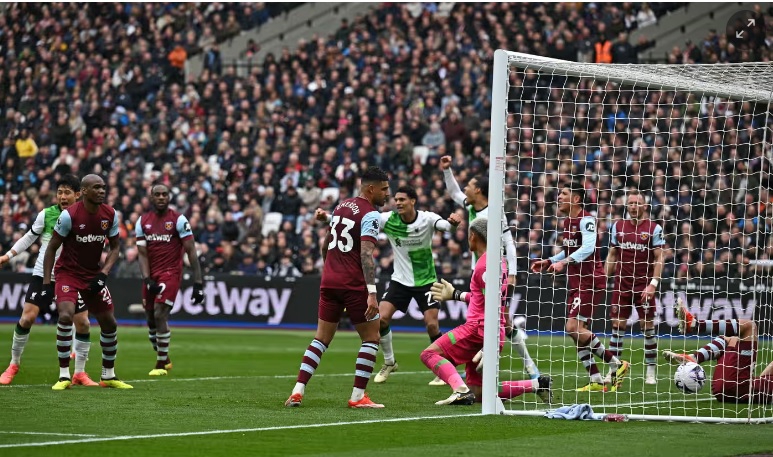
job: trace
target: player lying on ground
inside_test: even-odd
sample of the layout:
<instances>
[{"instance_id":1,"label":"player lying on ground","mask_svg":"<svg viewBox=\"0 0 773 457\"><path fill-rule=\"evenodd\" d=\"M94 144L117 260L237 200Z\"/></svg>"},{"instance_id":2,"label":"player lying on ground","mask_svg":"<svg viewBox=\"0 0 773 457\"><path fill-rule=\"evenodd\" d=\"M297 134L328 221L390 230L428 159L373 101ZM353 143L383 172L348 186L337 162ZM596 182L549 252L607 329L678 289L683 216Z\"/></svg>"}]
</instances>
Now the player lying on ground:
<instances>
[{"instance_id":1,"label":"player lying on ground","mask_svg":"<svg viewBox=\"0 0 773 457\"><path fill-rule=\"evenodd\" d=\"M335 335L342 314L345 308L362 341L356 361L354 386L348 405L352 408L384 408L383 404L374 403L364 392L376 362L379 338L379 319L375 280L375 262L373 254L380 229L380 216L375 207L384 205L389 195L388 176L384 171L376 167L370 167L361 176L360 196L344 200L333 211L327 239L322 244L323 266L318 313L318 327L314 338L304 354L295 386L284 406L300 407L308 383Z\"/></svg>"},{"instance_id":2,"label":"player lying on ground","mask_svg":"<svg viewBox=\"0 0 773 457\"><path fill-rule=\"evenodd\" d=\"M9 252L0 257L0 266L27 249L40 237L41 245L28 288L22 314L14 330L11 352L11 361L8 367L0 376L0 384L5 385L11 384L20 367L22 354L29 338L30 331L41 310L40 298L43 291L43 269L45 253L53 232L56 222L62 211L74 204L80 197L80 180L72 174L63 176L57 183L57 204L45 209L38 214L29 231L13 245ZM79 301L73 316L73 322L75 329L75 366L72 383L76 385L97 386L98 384L91 379L85 371L85 367L90 347L90 325L85 304Z\"/></svg>"},{"instance_id":3,"label":"player lying on ground","mask_svg":"<svg viewBox=\"0 0 773 457\"><path fill-rule=\"evenodd\" d=\"M489 181L487 175L479 175L469 180L462 192L451 170L452 157L448 156L443 156L440 161L440 167L443 172L446 188L453 201L467 210L470 223L478 217L488 217L488 199ZM506 306L509 308L512 297L514 293L517 270L517 261L515 244L506 219L503 214L502 223L502 241L506 255L508 276L507 283L507 295ZM531 357L525 344L526 335L523 328L514 327L510 321L509 310L506 316L508 337L511 337L512 344L523 361L524 369L533 380L539 376L539 371L536 364ZM472 251L472 266L476 264L476 254Z\"/></svg>"},{"instance_id":4,"label":"player lying on ground","mask_svg":"<svg viewBox=\"0 0 773 457\"><path fill-rule=\"evenodd\" d=\"M773 361L768 365L759 376L753 377L753 369L757 352L758 336L757 326L753 321L745 319L707 320L697 320L687 309L679 297L676 307L680 332L686 335L698 333L717 335L711 342L691 354L675 353L667 350L663 352L664 358L674 364L693 362L700 364L712 360L717 360L712 377L711 387L713 396L721 402L748 402L750 394L754 403L773 404Z\"/></svg>"},{"instance_id":5,"label":"player lying on ground","mask_svg":"<svg viewBox=\"0 0 773 457\"><path fill-rule=\"evenodd\" d=\"M80 297L90 313L99 323L101 332L102 362L101 386L130 390L132 386L119 380L114 373L114 368L117 351L117 323L114 316L112 299L106 285L107 276L119 257L118 216L115 209L104 203L106 187L102 177L92 174L83 178L81 185L83 199L62 212L55 225L53 234L45 253L43 273L43 289L46 293L46 303L41 303L42 307L50 306L54 293L59 314L57 333L57 348L60 370L59 380L51 389L62 390L69 388L72 384L69 370L72 326L76 303ZM110 249L104 264L100 269L101 253L107 240ZM55 289L51 274L56 263ZM61 256L56 260L57 250L62 247Z\"/></svg>"},{"instance_id":6,"label":"player lying on ground","mask_svg":"<svg viewBox=\"0 0 773 457\"><path fill-rule=\"evenodd\" d=\"M149 339L157 355L155 367L149 372L149 376L164 376L173 366L168 354L171 337L168 321L170 313L180 288L183 272L183 251L185 252L193 271L194 288L191 298L194 304L201 304L204 299L202 274L190 225L186 217L169 208L170 198L169 188L163 184L156 184L151 189L151 203L154 207L138 219L135 228L141 273L144 279L143 300L149 331Z\"/></svg>"},{"instance_id":7,"label":"player lying on ground","mask_svg":"<svg viewBox=\"0 0 773 457\"><path fill-rule=\"evenodd\" d=\"M396 211L380 212L382 231L386 234L390 242L394 256L394 270L387 290L379 304L380 324L380 343L384 356L384 365L374 378L374 383L384 383L391 373L398 369L393 348L393 336L390 326L391 319L397 310L406 313L412 300L416 301L423 315L430 342L437 340L441 335L438 318L440 303L431 297L430 288L437 279L431 245L435 231L449 232L454 231L461 222L458 216L453 214L446 220L432 212L415 210L415 206L418 195L412 186L400 186L394 196ZM318 209L315 217L321 221L329 222L329 216L324 210ZM446 385L437 376L429 385Z\"/></svg>"},{"instance_id":8,"label":"player lying on ground","mask_svg":"<svg viewBox=\"0 0 773 457\"><path fill-rule=\"evenodd\" d=\"M578 389L578 391L615 391L619 389L629 369L629 363L621 360L605 348L603 344L589 328L593 317L595 308L605 296L606 280L600 257L595 218L584 209L585 189L580 183L572 183L563 187L558 197L558 210L567 216L563 222L563 249L559 254L547 259L535 261L532 265L532 271L536 272L551 271L559 274L567 267L568 285L566 331L575 342L579 359L589 373L590 383ZM604 360L609 366L610 385L605 385L594 360L594 354Z\"/></svg>"},{"instance_id":9,"label":"player lying on ground","mask_svg":"<svg viewBox=\"0 0 773 457\"><path fill-rule=\"evenodd\" d=\"M462 300L469 304L466 322L443 335L420 354L422 362L453 389L451 396L435 403L439 405L463 404L468 405L481 398L482 382L481 367L484 332L485 285L484 280L486 265L487 221L486 217L479 217L470 223L468 238L470 247L478 256L470 283L470 292L459 292L445 280L432 286L432 297L437 300ZM536 393L546 403L551 402L551 380L549 376L542 375L537 379L503 382L500 388L499 397L505 399L511 399L528 392ZM503 348L505 336L505 315L506 309L503 305L500 315L500 325L499 352ZM466 384L456 370L456 366L465 364ZM507 280L503 275L501 294L506 297ZM503 271L507 270L503 261Z\"/></svg>"},{"instance_id":10,"label":"player lying on ground","mask_svg":"<svg viewBox=\"0 0 773 457\"><path fill-rule=\"evenodd\" d=\"M645 384L657 384L656 376L657 356L657 338L655 334L654 317L656 309L655 302L655 295L663 269L663 248L665 244L662 227L647 216L647 204L644 197L639 191L633 190L628 193L626 206L630 219L616 221L612 226L610 236L610 246L605 268L606 276L615 278L610 313L613 326L609 349L618 358L622 356L623 346L623 338L632 309L636 308L645 339L644 354L646 369ZM605 379L605 384L609 384L612 379Z\"/></svg>"}]
</instances>

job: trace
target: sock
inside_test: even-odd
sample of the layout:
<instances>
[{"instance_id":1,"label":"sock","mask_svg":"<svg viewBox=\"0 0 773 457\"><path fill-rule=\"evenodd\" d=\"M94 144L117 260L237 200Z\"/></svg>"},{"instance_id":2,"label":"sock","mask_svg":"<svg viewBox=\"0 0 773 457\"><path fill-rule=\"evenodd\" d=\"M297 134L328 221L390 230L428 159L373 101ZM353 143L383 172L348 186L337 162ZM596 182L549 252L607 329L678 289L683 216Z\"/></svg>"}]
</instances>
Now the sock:
<instances>
[{"instance_id":1,"label":"sock","mask_svg":"<svg viewBox=\"0 0 773 457\"><path fill-rule=\"evenodd\" d=\"M425 349L421 354L421 361L441 379L449 385L455 391L461 388L466 389L466 385L462 380L455 367L446 359L441 356L436 352Z\"/></svg>"},{"instance_id":2,"label":"sock","mask_svg":"<svg viewBox=\"0 0 773 457\"><path fill-rule=\"evenodd\" d=\"M29 334L31 329L26 329L20 326L17 322L13 337L11 353L11 364L19 365L22 354L25 346L29 338Z\"/></svg>"},{"instance_id":3,"label":"sock","mask_svg":"<svg viewBox=\"0 0 773 457\"><path fill-rule=\"evenodd\" d=\"M158 352L156 330L154 329L150 329L148 333L148 338L153 347L154 352Z\"/></svg>"},{"instance_id":4,"label":"sock","mask_svg":"<svg viewBox=\"0 0 773 457\"><path fill-rule=\"evenodd\" d=\"M354 384L351 399L353 401L358 401L363 398L366 387L375 366L378 349L378 343L374 341L363 341L359 352L356 361Z\"/></svg>"},{"instance_id":5,"label":"sock","mask_svg":"<svg viewBox=\"0 0 773 457\"><path fill-rule=\"evenodd\" d=\"M72 336L73 328L72 324L66 325L59 322L57 326L57 349L60 371L60 377L70 377L69 371L70 361L70 356L72 344Z\"/></svg>"},{"instance_id":6,"label":"sock","mask_svg":"<svg viewBox=\"0 0 773 457\"><path fill-rule=\"evenodd\" d=\"M158 369L164 369L168 359L168 354L171 335L171 332L164 333L157 333L157 360L155 368Z\"/></svg>"},{"instance_id":7,"label":"sock","mask_svg":"<svg viewBox=\"0 0 773 457\"><path fill-rule=\"evenodd\" d=\"M706 361L718 359L722 354L726 347L726 342L724 338L720 337L716 337L711 342L704 346L694 353L694 357L699 364Z\"/></svg>"},{"instance_id":8,"label":"sock","mask_svg":"<svg viewBox=\"0 0 773 457\"><path fill-rule=\"evenodd\" d=\"M443 333L444 332L438 332L436 335L428 337L430 338L430 342L433 343L441 337L442 337Z\"/></svg>"},{"instance_id":9,"label":"sock","mask_svg":"<svg viewBox=\"0 0 773 457\"><path fill-rule=\"evenodd\" d=\"M85 367L91 345L89 333L82 334L77 332L75 335L74 347L74 351L76 355L74 373L76 374L85 371Z\"/></svg>"},{"instance_id":10,"label":"sock","mask_svg":"<svg viewBox=\"0 0 773 457\"><path fill-rule=\"evenodd\" d=\"M382 348L384 359L384 363L388 365L395 365L395 360L392 342L392 334L391 329L388 325L386 328L380 330L380 338L379 342Z\"/></svg>"},{"instance_id":11,"label":"sock","mask_svg":"<svg viewBox=\"0 0 773 457\"><path fill-rule=\"evenodd\" d=\"M619 367L620 363L619 359L614 355L611 351L607 350L595 334L591 334L591 341L589 345L593 354L603 359L607 363L615 367Z\"/></svg>"},{"instance_id":12,"label":"sock","mask_svg":"<svg viewBox=\"0 0 773 457\"><path fill-rule=\"evenodd\" d=\"M644 356L646 365L657 365L657 338L655 334L655 328L651 329L645 329L644 332L645 339L644 340Z\"/></svg>"},{"instance_id":13,"label":"sock","mask_svg":"<svg viewBox=\"0 0 773 457\"><path fill-rule=\"evenodd\" d=\"M577 349L578 357L581 362L590 375L591 382L602 383L602 379L598 369L593 358L590 350L588 346L580 347L578 345Z\"/></svg>"},{"instance_id":14,"label":"sock","mask_svg":"<svg viewBox=\"0 0 773 457\"><path fill-rule=\"evenodd\" d=\"M740 330L738 320L734 319L727 320L705 320L697 321L695 326L692 328L697 328L696 332L705 332L713 335L734 336L738 336Z\"/></svg>"},{"instance_id":15,"label":"sock","mask_svg":"<svg viewBox=\"0 0 773 457\"><path fill-rule=\"evenodd\" d=\"M304 393L305 386L313 375L319 364L322 356L328 347L315 338L308 347L304 354L297 379L296 385L292 393Z\"/></svg>"},{"instance_id":16,"label":"sock","mask_svg":"<svg viewBox=\"0 0 773 457\"><path fill-rule=\"evenodd\" d=\"M523 339L517 337L512 340L512 345L516 350L516 351L523 360L524 366L529 374L539 375L539 371L536 366L536 365L531 357Z\"/></svg>"},{"instance_id":17,"label":"sock","mask_svg":"<svg viewBox=\"0 0 773 457\"><path fill-rule=\"evenodd\" d=\"M624 342L623 339L625 333L625 329L621 329L613 328L613 330L609 345L609 350L614 356L619 358L622 354Z\"/></svg>"},{"instance_id":18,"label":"sock","mask_svg":"<svg viewBox=\"0 0 773 457\"><path fill-rule=\"evenodd\" d=\"M538 381L536 380L504 381L500 387L498 395L500 399L510 399L515 398L525 393L535 392L538 387Z\"/></svg>"},{"instance_id":19,"label":"sock","mask_svg":"<svg viewBox=\"0 0 773 457\"><path fill-rule=\"evenodd\" d=\"M117 350L117 331L112 333L101 332L100 338L100 342L102 349L102 379L111 379L115 377L114 371L114 367Z\"/></svg>"}]
</instances>

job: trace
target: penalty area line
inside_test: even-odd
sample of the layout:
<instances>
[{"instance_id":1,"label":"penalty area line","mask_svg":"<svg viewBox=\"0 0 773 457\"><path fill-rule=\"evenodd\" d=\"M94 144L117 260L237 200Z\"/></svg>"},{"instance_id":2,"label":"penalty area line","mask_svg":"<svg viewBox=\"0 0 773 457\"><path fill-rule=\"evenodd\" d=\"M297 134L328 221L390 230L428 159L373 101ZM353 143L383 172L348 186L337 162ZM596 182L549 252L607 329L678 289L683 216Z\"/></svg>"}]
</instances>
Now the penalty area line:
<instances>
[{"instance_id":1,"label":"penalty area line","mask_svg":"<svg viewBox=\"0 0 773 457\"><path fill-rule=\"evenodd\" d=\"M482 416L481 412L471 414L464 414L429 416L367 420L361 421L346 421L330 423L293 425L263 427L192 432L118 436L97 437L74 440L65 440L30 443L0 444L0 448L38 447L59 445L92 443L96 442L119 441L136 440L158 438L166 438L241 433L246 433L270 431L317 428L383 423L390 422L405 422L422 420L445 419L460 417L467 417Z\"/></svg>"}]
</instances>

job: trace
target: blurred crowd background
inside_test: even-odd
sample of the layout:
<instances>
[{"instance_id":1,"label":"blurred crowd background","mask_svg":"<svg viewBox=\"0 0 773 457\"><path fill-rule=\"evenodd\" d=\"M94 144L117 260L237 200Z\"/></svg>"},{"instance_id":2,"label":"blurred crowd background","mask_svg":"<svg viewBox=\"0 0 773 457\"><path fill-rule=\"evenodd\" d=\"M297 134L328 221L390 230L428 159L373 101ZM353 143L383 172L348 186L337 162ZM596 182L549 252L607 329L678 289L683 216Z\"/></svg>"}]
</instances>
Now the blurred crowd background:
<instances>
[{"instance_id":1,"label":"blurred crowd background","mask_svg":"<svg viewBox=\"0 0 773 457\"><path fill-rule=\"evenodd\" d=\"M55 199L54 182L64 173L101 173L108 185L108 202L121 213L121 260L112 274L123 277L140 277L133 232L135 220L148 206L148 186L157 180L171 186L174 207L191 221L205 272L269 276L297 276L320 273L319 243L326 231L311 220L315 208L333 209L337 202L356 194L357 173L369 164L387 169L394 189L406 182L418 188L418 208L447 216L458 209L447 195L437 159L449 154L460 186L488 167L493 51L499 48L576 61L636 63L638 52L654 44L645 38L630 44L627 32L654 24L678 3L455 4L450 13L429 2L418 9L384 2L367 15L343 22L334 36L314 36L242 71L222 59L219 46L230 38L265 23L293 6L281 3L147 4L13 3L0 14L0 220L0 252L5 252L28 228L37 213ZM769 189L770 120L764 107L706 99L683 100L669 92L611 90L604 98L589 81L568 81L573 91L550 90L550 82L531 73L511 73L511 141L506 208L516 240L523 274L530 259L554 252L556 188L572 177L584 177L589 190L589 208L597 213L605 247L611 221L623 216L624 188L635 186L651 194L652 214L664 223L668 245L665 277L749 277L766 269L771 261L773 201ZM673 64L771 61L770 35L738 48L715 31L708 31L703 41L676 48L663 60ZM464 224L456 234L437 234L434 241L437 271L444 276L467 273L470 265ZM30 272L38 253L36 245L5 268ZM385 237L378 242L381 273L391 274L391 251ZM185 60L200 53L205 59L201 74L185 74ZM255 55L260 43L251 42L241 55Z\"/></svg>"}]
</instances>

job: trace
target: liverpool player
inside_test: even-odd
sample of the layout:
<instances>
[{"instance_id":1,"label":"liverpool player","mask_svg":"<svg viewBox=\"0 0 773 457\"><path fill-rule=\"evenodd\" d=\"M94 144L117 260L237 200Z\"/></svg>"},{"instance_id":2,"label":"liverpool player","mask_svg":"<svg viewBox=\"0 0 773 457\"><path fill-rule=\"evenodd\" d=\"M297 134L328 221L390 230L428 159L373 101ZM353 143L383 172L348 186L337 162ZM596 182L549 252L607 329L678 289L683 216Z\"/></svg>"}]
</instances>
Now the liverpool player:
<instances>
[{"instance_id":1,"label":"liverpool player","mask_svg":"<svg viewBox=\"0 0 773 457\"><path fill-rule=\"evenodd\" d=\"M655 313L655 294L663 269L663 248L665 244L662 227L647 217L647 204L642 194L636 190L628 192L627 209L630 219L616 221L612 226L610 236L610 248L605 267L607 277L614 276L614 286L610 314L613 328L609 351L620 358L623 348L623 338L632 309L636 308L640 324L645 336L644 356L646 368L645 383L652 385L657 384L655 372L657 364L657 339L655 335L654 317Z\"/></svg>"},{"instance_id":2,"label":"liverpool player","mask_svg":"<svg viewBox=\"0 0 773 457\"><path fill-rule=\"evenodd\" d=\"M618 359L614 354L607 350L595 334L589 329L595 308L600 302L604 295L606 287L603 266L600 260L595 218L583 208L585 189L580 183L572 183L563 187L558 197L558 211L567 216L563 222L563 249L559 254L547 259L535 261L532 265L533 272L549 271L560 274L566 267L568 279L568 289L567 302L568 310L565 330L575 342L579 358L590 375L590 383L578 389L580 391L617 391L629 369L629 363ZM610 366L611 386L605 386L594 359L593 355L600 357Z\"/></svg>"},{"instance_id":3,"label":"liverpool player","mask_svg":"<svg viewBox=\"0 0 773 457\"><path fill-rule=\"evenodd\" d=\"M192 268L194 284L191 298L194 304L201 304L204 299L202 274L190 225L186 217L169 208L170 196L169 188L163 184L156 184L151 189L151 202L153 209L138 218L135 229L141 273L144 279L143 300L149 331L149 338L157 354L155 368L149 372L149 376L164 376L173 367L168 355L171 335L168 323L170 313L180 287L183 271L183 261L182 254L184 249Z\"/></svg>"},{"instance_id":4,"label":"liverpool player","mask_svg":"<svg viewBox=\"0 0 773 457\"><path fill-rule=\"evenodd\" d=\"M82 179L81 186L83 200L63 211L57 221L44 258L43 294L47 303L40 303L44 307L50 305L52 297L56 300L59 316L57 334L57 348L60 370L59 381L53 386L52 390L63 390L71 386L69 367L71 341L70 337L75 309L75 304L80 296L89 312L99 323L101 332L102 362L101 386L130 390L132 386L121 381L115 376L114 367L117 350L117 325L113 311L112 299L106 285L107 276L119 256L119 225L117 213L112 207L103 203L107 189L102 178L91 173ZM107 240L110 250L103 266L99 267L102 251ZM56 262L56 287L55 292L52 276L57 250L62 246L61 254Z\"/></svg>"},{"instance_id":5,"label":"liverpool player","mask_svg":"<svg viewBox=\"0 0 773 457\"><path fill-rule=\"evenodd\" d=\"M675 365L692 361L699 364L712 360L717 360L713 374L711 386L712 394L719 402L748 403L750 395L753 403L773 404L773 362L768 365L758 377L753 376L758 340L758 331L755 323L747 319L698 320L686 309L680 297L676 304L680 332L686 335L697 333L708 333L716 336L711 342L691 354L684 354L664 351L662 356Z\"/></svg>"},{"instance_id":6,"label":"liverpool player","mask_svg":"<svg viewBox=\"0 0 773 457\"><path fill-rule=\"evenodd\" d=\"M376 167L370 167L361 175L360 196L344 200L333 211L327 238L322 244L322 254L325 262L322 275L318 313L318 325L315 337L305 352L294 389L284 406L296 407L301 405L306 386L319 364L323 354L329 346L335 334L342 313L345 308L363 341L356 360L354 387L348 405L353 408L383 408L383 404L376 404L366 395L365 390L375 364L379 340L379 319L375 280L375 262L373 254L380 228L380 216L375 207L385 204L389 194L388 177L384 171Z\"/></svg>"},{"instance_id":7,"label":"liverpool player","mask_svg":"<svg viewBox=\"0 0 773 457\"><path fill-rule=\"evenodd\" d=\"M437 300L459 300L469 303L466 322L443 335L421 353L421 359L424 364L453 389L451 396L435 403L439 405L470 405L481 396L482 390L482 356L484 328L485 292L484 276L486 269L487 217L478 217L469 224L468 239L470 249L475 253L477 258L470 284L470 292L462 292L454 289L453 285L444 280L434 284L431 289L432 297ZM546 404L551 402L550 376L539 376L538 379L502 382L500 387L499 398L510 399L527 392L536 393ZM499 352L504 345L506 321L505 313L501 311L499 327ZM456 365L465 364L466 384L456 370ZM506 294L507 278L503 274L502 283L502 295ZM506 266L503 261L502 271L506 272Z\"/></svg>"},{"instance_id":8,"label":"liverpool player","mask_svg":"<svg viewBox=\"0 0 773 457\"><path fill-rule=\"evenodd\" d=\"M445 156L440 159L440 167L443 172L446 188L453 201L467 210L470 223L478 217L488 217L488 199L489 183L487 175L479 175L470 179L462 192L451 170L452 157ZM503 232L502 239L507 261L508 277L507 281L508 285L506 296L506 304L509 309L511 299L514 293L517 270L517 261L515 244L505 216L503 214L502 223ZM533 380L539 377L539 371L536 364L531 357L525 342L527 336L524 329L511 324L509 311L507 311L507 329L513 345L523 361L525 370ZM476 263L476 255L473 251L473 268Z\"/></svg>"},{"instance_id":9,"label":"liverpool player","mask_svg":"<svg viewBox=\"0 0 773 457\"><path fill-rule=\"evenodd\" d=\"M30 331L41 310L39 300L42 292L44 259L46 250L53 233L54 227L62 211L74 204L80 197L80 181L76 176L69 174L62 177L57 183L57 204L46 208L38 214L29 231L15 243L8 253L0 257L0 265L7 263L10 259L26 250L40 237L41 243L39 253L32 274L32 278L27 290L23 311L14 331L11 353L11 361L8 367L0 376L0 384L9 385L19 370L22 354L29 338ZM74 350L75 354L75 368L72 380L74 385L97 386L84 370L90 347L90 326L85 306L79 301L73 319L75 330Z\"/></svg>"}]
</instances>

